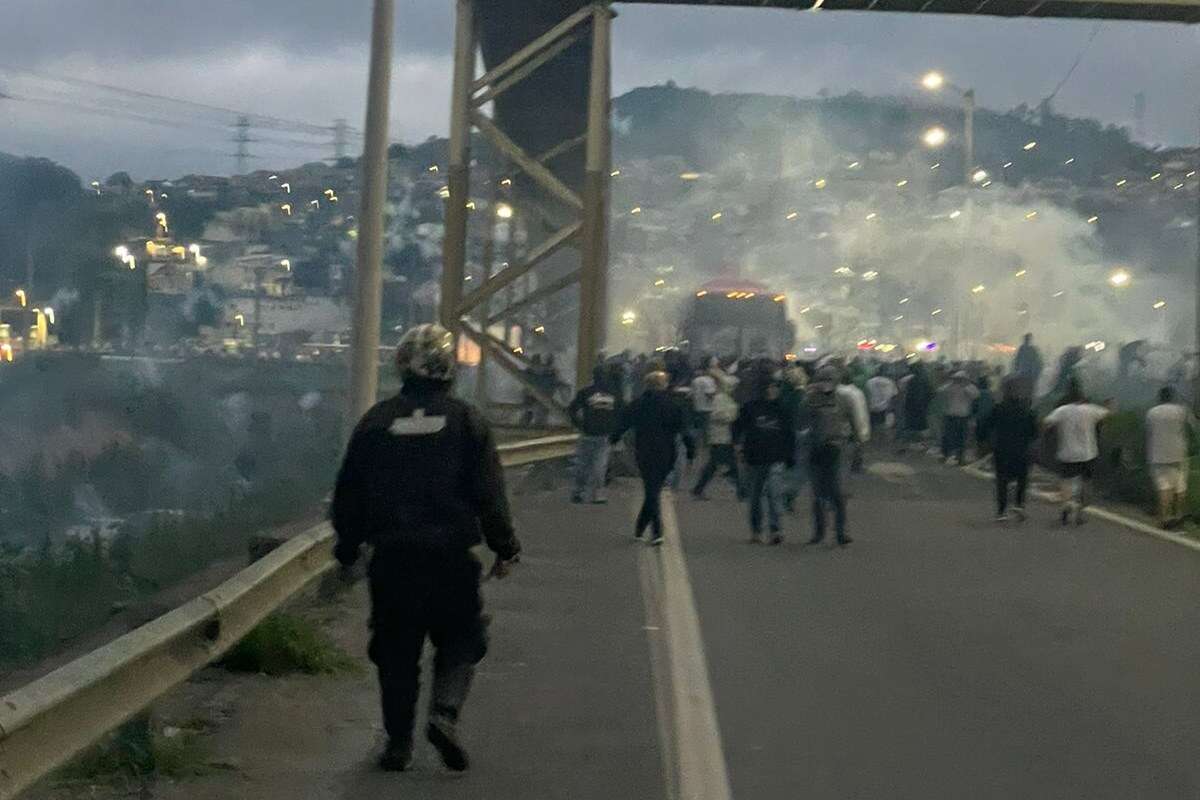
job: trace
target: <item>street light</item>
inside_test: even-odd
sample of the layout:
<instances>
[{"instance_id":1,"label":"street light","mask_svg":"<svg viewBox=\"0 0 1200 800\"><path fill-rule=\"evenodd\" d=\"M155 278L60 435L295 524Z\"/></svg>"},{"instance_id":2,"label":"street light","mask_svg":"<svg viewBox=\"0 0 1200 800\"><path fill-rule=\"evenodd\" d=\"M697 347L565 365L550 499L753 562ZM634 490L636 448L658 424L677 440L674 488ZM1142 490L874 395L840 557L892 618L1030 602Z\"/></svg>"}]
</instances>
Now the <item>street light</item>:
<instances>
[{"instance_id":1,"label":"street light","mask_svg":"<svg viewBox=\"0 0 1200 800\"><path fill-rule=\"evenodd\" d=\"M973 89L963 89L946 80L945 76L941 72L931 71L922 76L921 84L927 91L939 91L944 88L948 88L960 95L963 101L964 119L964 135L963 139L964 155L964 171L967 178L965 182L968 187L971 183L971 173L974 168L974 122L975 94Z\"/></svg>"},{"instance_id":2,"label":"street light","mask_svg":"<svg viewBox=\"0 0 1200 800\"><path fill-rule=\"evenodd\" d=\"M506 203L499 203L496 207L495 211L497 218L505 220L512 218L514 213L512 206Z\"/></svg>"},{"instance_id":3,"label":"street light","mask_svg":"<svg viewBox=\"0 0 1200 800\"><path fill-rule=\"evenodd\" d=\"M941 90L945 83L945 78L940 72L934 71L930 71L923 76L921 80L922 86L928 90L933 91Z\"/></svg>"},{"instance_id":4,"label":"street light","mask_svg":"<svg viewBox=\"0 0 1200 800\"><path fill-rule=\"evenodd\" d=\"M935 126L928 129L923 133L922 138L923 143L928 147L933 148L941 147L947 141L948 135L945 129L939 126Z\"/></svg>"},{"instance_id":5,"label":"street light","mask_svg":"<svg viewBox=\"0 0 1200 800\"><path fill-rule=\"evenodd\" d=\"M128 257L130 253L127 247L123 245L114 248L114 254L117 258L122 260L122 261Z\"/></svg>"},{"instance_id":6,"label":"street light","mask_svg":"<svg viewBox=\"0 0 1200 800\"><path fill-rule=\"evenodd\" d=\"M15 290L14 294L18 300L19 303L22 308L26 307L27 303L27 296L25 290L19 288Z\"/></svg>"},{"instance_id":7,"label":"street light","mask_svg":"<svg viewBox=\"0 0 1200 800\"><path fill-rule=\"evenodd\" d=\"M1131 281L1132 276L1126 269L1117 269L1109 275L1108 282L1115 288L1121 288L1128 285Z\"/></svg>"},{"instance_id":8,"label":"street light","mask_svg":"<svg viewBox=\"0 0 1200 800\"><path fill-rule=\"evenodd\" d=\"M622 314L621 319L621 323L626 326L632 325L636 322L637 316L633 310L625 310Z\"/></svg>"},{"instance_id":9,"label":"street light","mask_svg":"<svg viewBox=\"0 0 1200 800\"><path fill-rule=\"evenodd\" d=\"M983 169L977 169L971 175L971 180L975 183L981 183L985 181L989 178L989 173Z\"/></svg>"}]
</instances>

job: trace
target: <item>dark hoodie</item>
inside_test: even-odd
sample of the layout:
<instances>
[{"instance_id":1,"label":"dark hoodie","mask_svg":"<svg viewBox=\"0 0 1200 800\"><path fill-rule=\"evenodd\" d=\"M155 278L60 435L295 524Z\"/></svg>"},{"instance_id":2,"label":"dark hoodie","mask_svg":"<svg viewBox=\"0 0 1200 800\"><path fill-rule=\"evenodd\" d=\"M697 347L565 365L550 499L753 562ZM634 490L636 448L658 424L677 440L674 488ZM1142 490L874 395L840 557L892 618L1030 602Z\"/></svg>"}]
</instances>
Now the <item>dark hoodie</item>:
<instances>
[{"instance_id":1,"label":"dark hoodie","mask_svg":"<svg viewBox=\"0 0 1200 800\"><path fill-rule=\"evenodd\" d=\"M690 460L694 451L694 445L685 427L682 409L665 390L648 390L623 409L620 424L610 438L615 444L627 430L633 430L635 439L635 455L640 470L665 473L670 471L676 460L677 439L682 437Z\"/></svg>"},{"instance_id":2,"label":"dark hoodie","mask_svg":"<svg viewBox=\"0 0 1200 800\"><path fill-rule=\"evenodd\" d=\"M743 405L732 427L733 440L742 446L746 463L752 465L766 465L778 463L790 464L794 461L795 437L793 418L782 399L769 399L761 397Z\"/></svg>"}]
</instances>

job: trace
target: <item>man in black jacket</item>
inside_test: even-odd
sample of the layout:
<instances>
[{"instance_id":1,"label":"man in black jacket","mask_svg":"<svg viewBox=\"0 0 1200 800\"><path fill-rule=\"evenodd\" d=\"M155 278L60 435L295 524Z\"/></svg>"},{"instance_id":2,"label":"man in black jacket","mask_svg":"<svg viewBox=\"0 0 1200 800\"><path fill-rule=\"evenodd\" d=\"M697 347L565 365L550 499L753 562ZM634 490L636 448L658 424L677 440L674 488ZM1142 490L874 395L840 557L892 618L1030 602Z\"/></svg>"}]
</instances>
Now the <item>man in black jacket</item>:
<instances>
[{"instance_id":1,"label":"man in black jacket","mask_svg":"<svg viewBox=\"0 0 1200 800\"><path fill-rule=\"evenodd\" d=\"M599 504L607 502L604 496L604 487L609 457L609 438L618 427L622 404L616 387L603 366L597 366L593 372L593 382L579 391L568 408L568 416L579 429L581 434L576 450L575 479L571 500L575 503L590 502Z\"/></svg>"},{"instance_id":2,"label":"man in black jacket","mask_svg":"<svg viewBox=\"0 0 1200 800\"><path fill-rule=\"evenodd\" d=\"M795 434L793 418L781 398L781 387L778 380L770 378L765 383L759 395L742 406L732 430L734 443L740 447L748 472L751 538L753 544L762 540L762 507L765 494L771 545L782 544L781 513L784 504L783 489L784 470L795 464Z\"/></svg>"},{"instance_id":3,"label":"man in black jacket","mask_svg":"<svg viewBox=\"0 0 1200 800\"><path fill-rule=\"evenodd\" d=\"M370 656L378 671L385 728L390 739L379 763L386 770L404 771L411 764L413 731L422 649L427 635L436 649L431 707L426 734L450 770L466 770L469 760L458 739L456 724L477 664L487 652L487 637L479 586L481 565L470 549L483 538L497 556L491 574L503 578L521 550L511 522L499 456L486 420L472 407L450 396L456 358L454 336L438 325L421 325L404 335L395 358L404 385L400 395L375 405L361 420L351 438L333 496L332 520L337 536L335 555L346 571L353 566L364 543L374 547L368 572L372 604Z\"/></svg>"}]
</instances>

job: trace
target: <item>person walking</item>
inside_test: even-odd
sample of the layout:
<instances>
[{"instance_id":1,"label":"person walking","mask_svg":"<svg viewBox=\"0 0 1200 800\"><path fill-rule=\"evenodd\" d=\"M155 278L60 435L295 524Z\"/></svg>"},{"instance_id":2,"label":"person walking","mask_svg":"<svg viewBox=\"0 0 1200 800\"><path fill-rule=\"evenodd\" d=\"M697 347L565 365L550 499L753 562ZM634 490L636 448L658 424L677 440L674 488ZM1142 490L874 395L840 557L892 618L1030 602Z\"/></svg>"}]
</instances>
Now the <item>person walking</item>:
<instances>
[{"instance_id":1,"label":"person walking","mask_svg":"<svg viewBox=\"0 0 1200 800\"><path fill-rule=\"evenodd\" d=\"M1032 400L1036 392L1037 385L1044 368L1044 362L1039 350L1033 343L1033 333L1026 333L1023 338L1023 343L1018 349L1013 361L1012 374L1018 381L1016 390L1023 393Z\"/></svg>"},{"instance_id":2,"label":"person walking","mask_svg":"<svg viewBox=\"0 0 1200 800\"><path fill-rule=\"evenodd\" d=\"M644 392L624 409L619 426L610 438L611 443L616 443L626 431L633 430L635 458L643 484L644 498L635 526L635 538L640 540L649 527L652 533L649 544L659 546L663 541L663 526L661 512L661 493L669 475L675 465L677 449L681 440L689 461L694 457L694 445L685 423L685 416L679 403L668 394L669 377L666 372L656 370L646 374Z\"/></svg>"},{"instance_id":3,"label":"person walking","mask_svg":"<svg viewBox=\"0 0 1200 800\"><path fill-rule=\"evenodd\" d=\"M951 375L951 380L944 385L939 392L942 396L943 404L942 452L946 464L964 464L966 445L973 405L979 394L979 390L971 384L965 371L959 370Z\"/></svg>"},{"instance_id":4,"label":"person walking","mask_svg":"<svg viewBox=\"0 0 1200 800\"><path fill-rule=\"evenodd\" d=\"M991 452L991 439L984 422L990 417L996 406L995 396L992 390L991 378L985 374L977 378L975 384L978 391L978 395L972 405L972 418L974 422L976 447L976 459L983 458Z\"/></svg>"},{"instance_id":5,"label":"person walking","mask_svg":"<svg viewBox=\"0 0 1200 800\"><path fill-rule=\"evenodd\" d=\"M852 411L853 423L847 444L851 455L850 472L855 474L862 473L864 468L864 446L869 439L871 430L870 415L866 395L853 381L851 373L847 370L841 370L841 383L836 391L845 398Z\"/></svg>"},{"instance_id":6,"label":"person walking","mask_svg":"<svg viewBox=\"0 0 1200 800\"><path fill-rule=\"evenodd\" d=\"M415 715L422 652L427 636L434 645L433 682L426 734L448 768L459 772L468 768L468 757L458 737L457 724L475 672L489 645L479 588L481 565L470 549L483 539L496 556L490 575L504 578L522 551L511 521L500 457L483 414L449 394L456 366L455 337L439 325L422 324L404 334L395 357L402 382L401 393L370 408L353 432L336 483L330 515L336 535L334 553L347 577L366 543L374 547L369 568L372 634L368 652L377 669L387 744L378 764L387 771L403 771L411 766Z\"/></svg>"},{"instance_id":7,"label":"person walking","mask_svg":"<svg viewBox=\"0 0 1200 800\"><path fill-rule=\"evenodd\" d=\"M702 445L707 445L708 422L713 409L713 404L719 389L717 376L718 372L717 359L713 357L705 360L701 369L691 381L692 423Z\"/></svg>"},{"instance_id":8,"label":"person walking","mask_svg":"<svg viewBox=\"0 0 1200 800\"><path fill-rule=\"evenodd\" d=\"M709 446L708 459L692 492L694 498L698 500L706 500L705 489L720 467L725 467L740 500L744 493L733 443L732 426L738 415L739 409L732 396L732 378L717 381L717 391L713 398L707 425L707 439Z\"/></svg>"},{"instance_id":9,"label":"person walking","mask_svg":"<svg viewBox=\"0 0 1200 800\"><path fill-rule=\"evenodd\" d=\"M581 433L576 449L575 478L571 501L575 503L590 502L596 504L607 503L604 490L609 457L609 438L618 427L622 405L616 381L603 366L594 368L592 383L578 392L568 408L568 416Z\"/></svg>"},{"instance_id":10,"label":"person walking","mask_svg":"<svg viewBox=\"0 0 1200 800\"><path fill-rule=\"evenodd\" d=\"M928 370L922 362L914 361L911 366L909 375L905 377L901 388L904 395L903 409L904 427L904 436L900 451L904 452L909 443L917 443L919 447L923 447L922 443L926 436L929 426L929 407L932 401L934 392Z\"/></svg>"},{"instance_id":11,"label":"person walking","mask_svg":"<svg viewBox=\"0 0 1200 800\"><path fill-rule=\"evenodd\" d=\"M784 500L783 471L794 464L795 448L793 421L781 399L781 385L773 379L766 382L759 396L742 406L732 428L733 442L740 448L746 464L749 499L749 518L752 543L762 542L763 506L765 500L771 545L777 545L783 542L781 522Z\"/></svg>"},{"instance_id":12,"label":"person walking","mask_svg":"<svg viewBox=\"0 0 1200 800\"><path fill-rule=\"evenodd\" d=\"M1188 463L1187 457L1189 434L1194 433L1197 426L1196 418L1186 407L1176 401L1174 389L1165 385L1159 392L1158 403L1146 413L1146 448L1147 460L1157 494L1157 518L1161 528L1177 527L1184 519L1187 491Z\"/></svg>"},{"instance_id":13,"label":"person walking","mask_svg":"<svg viewBox=\"0 0 1200 800\"><path fill-rule=\"evenodd\" d=\"M880 371L866 381L866 394L870 418L871 435L880 441L887 435L888 423L888 418L898 394L898 387L892 379Z\"/></svg>"},{"instance_id":14,"label":"person walking","mask_svg":"<svg viewBox=\"0 0 1200 800\"><path fill-rule=\"evenodd\" d=\"M1064 403L1051 412L1043 421L1043 426L1055 428L1057 437L1057 454L1062 480L1062 500L1061 523L1066 526L1074 513L1076 525L1084 522L1083 511L1087 504L1089 486L1098 456L1097 425L1111 413L1107 407L1088 403L1080 387L1073 381L1069 384Z\"/></svg>"},{"instance_id":15,"label":"person walking","mask_svg":"<svg viewBox=\"0 0 1200 800\"><path fill-rule=\"evenodd\" d=\"M854 432L854 412L845 396L837 392L839 377L836 367L826 366L820 369L808 387L802 412L803 426L808 432L810 447L809 463L813 490L814 533L809 541L810 546L821 543L825 539L828 511L832 509L835 519L835 530L838 544L844 546L853 541L847 532L847 509L841 481L841 465L842 449L850 435Z\"/></svg>"},{"instance_id":16,"label":"person walking","mask_svg":"<svg viewBox=\"0 0 1200 800\"><path fill-rule=\"evenodd\" d=\"M1008 521L1009 486L1015 482L1014 513L1021 522L1026 518L1025 501L1030 465L1030 450L1038 434L1037 422L1024 386L1019 378L1011 376L1002 384L1002 401L979 421L978 437L990 443L994 457L997 509L997 522Z\"/></svg>"}]
</instances>

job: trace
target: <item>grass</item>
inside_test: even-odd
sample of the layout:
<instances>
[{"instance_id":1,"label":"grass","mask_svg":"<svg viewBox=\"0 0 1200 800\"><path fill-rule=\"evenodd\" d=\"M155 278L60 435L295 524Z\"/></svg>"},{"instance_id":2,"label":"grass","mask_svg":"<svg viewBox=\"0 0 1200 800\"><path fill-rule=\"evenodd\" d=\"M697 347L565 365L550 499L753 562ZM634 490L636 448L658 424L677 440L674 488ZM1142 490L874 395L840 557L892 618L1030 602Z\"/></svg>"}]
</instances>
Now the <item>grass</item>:
<instances>
[{"instance_id":1,"label":"grass","mask_svg":"<svg viewBox=\"0 0 1200 800\"><path fill-rule=\"evenodd\" d=\"M56 773L54 781L60 784L78 783L116 785L139 783L152 776L178 780L207 774L214 769L209 763L201 741L205 726L176 728L168 726L153 730L144 716L126 724L108 737L100 744L90 748Z\"/></svg>"},{"instance_id":2,"label":"grass","mask_svg":"<svg viewBox=\"0 0 1200 800\"><path fill-rule=\"evenodd\" d=\"M228 652L220 664L231 671L256 673L277 676L295 673L317 675L359 671L361 665L332 642L313 621L291 614L277 613L269 616Z\"/></svg>"}]
</instances>

